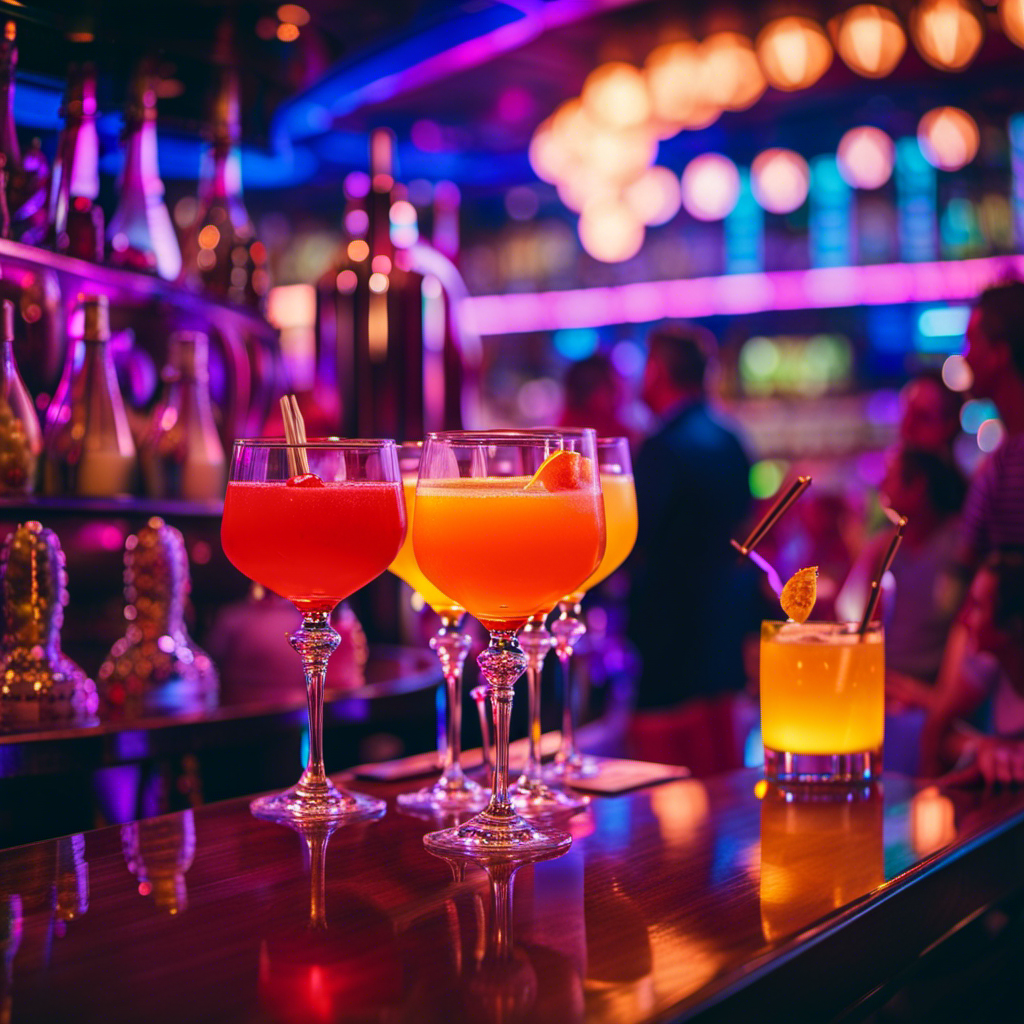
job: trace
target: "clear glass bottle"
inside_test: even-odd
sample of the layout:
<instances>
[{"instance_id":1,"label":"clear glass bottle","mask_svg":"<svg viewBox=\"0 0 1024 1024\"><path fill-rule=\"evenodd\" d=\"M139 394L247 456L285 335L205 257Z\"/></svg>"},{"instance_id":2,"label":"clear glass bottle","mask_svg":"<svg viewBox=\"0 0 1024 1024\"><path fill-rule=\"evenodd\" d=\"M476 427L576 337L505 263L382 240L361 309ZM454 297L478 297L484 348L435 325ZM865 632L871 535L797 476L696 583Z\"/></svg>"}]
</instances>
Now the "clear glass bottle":
<instances>
[{"instance_id":1,"label":"clear glass bottle","mask_svg":"<svg viewBox=\"0 0 1024 1024\"><path fill-rule=\"evenodd\" d=\"M44 440L46 458L44 476L46 494L106 497L133 493L136 475L136 452L108 343L110 337L108 299L104 296L87 296L84 301L85 323L80 363L70 369L70 402L47 416L47 431ZM77 362L73 346L70 357Z\"/></svg>"},{"instance_id":2,"label":"clear glass bottle","mask_svg":"<svg viewBox=\"0 0 1024 1024\"><path fill-rule=\"evenodd\" d=\"M0 153L4 157L8 179L5 192L12 225L11 236L31 244L37 244L42 240L47 222L47 195L48 165L37 138L23 154L18 138L14 116L15 75L18 59L15 22L7 20L0 43Z\"/></svg>"},{"instance_id":3,"label":"clear glass bottle","mask_svg":"<svg viewBox=\"0 0 1024 1024\"><path fill-rule=\"evenodd\" d=\"M0 310L0 495L31 494L36 490L38 463L42 450L42 435L32 399L20 375L14 353L14 304L8 300L3 300Z\"/></svg>"},{"instance_id":4,"label":"clear glass bottle","mask_svg":"<svg viewBox=\"0 0 1024 1024\"><path fill-rule=\"evenodd\" d=\"M99 193L99 142L97 130L97 88L95 67L90 63L71 67L63 110L64 128L61 134L51 180L49 241L56 250L81 259L102 263L104 254L103 212L97 201Z\"/></svg>"},{"instance_id":5,"label":"clear glass bottle","mask_svg":"<svg viewBox=\"0 0 1024 1024\"><path fill-rule=\"evenodd\" d=\"M221 86L214 104L210 127L210 146L204 157L199 191L200 209L190 236L185 257L185 277L193 285L216 297L257 308L261 305L267 286L263 247L257 242L253 225L243 202L240 153L239 89L236 70L226 67L222 73Z\"/></svg>"},{"instance_id":6,"label":"clear glass bottle","mask_svg":"<svg viewBox=\"0 0 1024 1024\"><path fill-rule=\"evenodd\" d=\"M193 501L210 501L223 499L226 485L226 463L224 450L215 424L209 388L207 335L199 332L183 331L170 335L167 365L163 371L164 391L155 408L140 446L140 457L146 494L158 498L178 498Z\"/></svg>"},{"instance_id":7,"label":"clear glass bottle","mask_svg":"<svg viewBox=\"0 0 1024 1024\"><path fill-rule=\"evenodd\" d=\"M182 259L177 237L164 200L164 186L159 173L157 146L157 78L152 60L144 60L139 66L131 85L125 113L124 158L118 205L107 229L110 264L153 272L168 280L176 280L181 273Z\"/></svg>"}]
</instances>

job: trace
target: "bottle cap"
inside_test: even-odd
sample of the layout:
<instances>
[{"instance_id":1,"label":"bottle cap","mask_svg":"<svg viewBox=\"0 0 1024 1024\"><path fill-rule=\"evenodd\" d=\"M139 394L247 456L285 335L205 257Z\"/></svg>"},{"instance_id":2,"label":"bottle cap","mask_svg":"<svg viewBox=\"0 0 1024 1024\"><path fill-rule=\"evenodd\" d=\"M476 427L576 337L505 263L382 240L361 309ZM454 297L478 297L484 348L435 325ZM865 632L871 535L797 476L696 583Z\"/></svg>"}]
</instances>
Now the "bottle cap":
<instances>
[{"instance_id":1,"label":"bottle cap","mask_svg":"<svg viewBox=\"0 0 1024 1024\"><path fill-rule=\"evenodd\" d=\"M181 330L171 334L168 341L168 366L181 376L205 378L208 372L208 337L204 332L192 330Z\"/></svg>"},{"instance_id":2,"label":"bottle cap","mask_svg":"<svg viewBox=\"0 0 1024 1024\"><path fill-rule=\"evenodd\" d=\"M110 338L109 315L109 301L106 295L84 296L85 325L84 332L84 339L88 341L106 341Z\"/></svg>"}]
</instances>

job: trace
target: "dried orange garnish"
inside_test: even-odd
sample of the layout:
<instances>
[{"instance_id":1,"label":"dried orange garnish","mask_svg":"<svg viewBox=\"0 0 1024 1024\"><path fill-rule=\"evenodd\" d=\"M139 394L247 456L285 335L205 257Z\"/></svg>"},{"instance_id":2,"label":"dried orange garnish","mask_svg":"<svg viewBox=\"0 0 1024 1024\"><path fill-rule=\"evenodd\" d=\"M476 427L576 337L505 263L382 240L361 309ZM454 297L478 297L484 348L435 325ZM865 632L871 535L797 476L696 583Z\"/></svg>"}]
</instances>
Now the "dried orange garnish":
<instances>
[{"instance_id":1,"label":"dried orange garnish","mask_svg":"<svg viewBox=\"0 0 1024 1024\"><path fill-rule=\"evenodd\" d=\"M797 622L802 623L807 620L816 602L816 584L818 573L818 566L800 569L787 582L783 588L780 597L781 606L788 617Z\"/></svg>"}]
</instances>

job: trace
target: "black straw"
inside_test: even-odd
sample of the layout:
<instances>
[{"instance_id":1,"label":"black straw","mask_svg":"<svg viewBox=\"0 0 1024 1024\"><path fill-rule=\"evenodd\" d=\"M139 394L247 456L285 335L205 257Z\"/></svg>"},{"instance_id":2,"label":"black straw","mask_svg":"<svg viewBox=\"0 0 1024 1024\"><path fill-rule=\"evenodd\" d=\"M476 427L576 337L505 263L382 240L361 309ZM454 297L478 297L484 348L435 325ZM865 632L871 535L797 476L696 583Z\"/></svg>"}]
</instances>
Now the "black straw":
<instances>
[{"instance_id":1,"label":"black straw","mask_svg":"<svg viewBox=\"0 0 1024 1024\"><path fill-rule=\"evenodd\" d=\"M864 636L875 613L881 594L881 583L885 574L889 569L902 540L904 528L908 519L904 516L898 516L897 527L875 577L871 583L871 587L867 603L858 631L858 636Z\"/></svg>"}]
</instances>

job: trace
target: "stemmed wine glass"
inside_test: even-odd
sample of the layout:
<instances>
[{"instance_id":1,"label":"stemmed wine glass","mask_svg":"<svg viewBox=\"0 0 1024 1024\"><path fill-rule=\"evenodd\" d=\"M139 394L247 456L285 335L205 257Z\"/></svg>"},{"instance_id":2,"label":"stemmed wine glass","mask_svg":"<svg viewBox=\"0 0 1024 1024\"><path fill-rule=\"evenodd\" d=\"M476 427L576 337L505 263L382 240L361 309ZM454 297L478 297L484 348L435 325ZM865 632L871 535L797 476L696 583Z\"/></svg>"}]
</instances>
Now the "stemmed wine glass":
<instances>
[{"instance_id":1,"label":"stemmed wine glass","mask_svg":"<svg viewBox=\"0 0 1024 1024\"><path fill-rule=\"evenodd\" d=\"M307 765L297 785L282 793L258 798L250 804L254 816L287 823L328 821L340 824L384 813L384 801L337 789L325 776L322 746L324 689L327 661L341 640L329 621L332 610L342 600L383 572L399 551L405 532L405 515L395 443L389 440L314 440L294 445L278 439L236 440L233 450L221 529L222 545L229 560L246 576L291 601L302 615L301 627L288 638L302 659L306 682L309 720L309 752Z\"/></svg>"},{"instance_id":2,"label":"stemmed wine glass","mask_svg":"<svg viewBox=\"0 0 1024 1024\"><path fill-rule=\"evenodd\" d=\"M566 833L535 825L516 813L508 793L509 728L514 685L528 662L515 634L537 613L554 606L561 596L580 587L598 565L604 550L604 515L593 430L569 435L555 431L446 432L428 435L421 458L413 536L416 560L427 578L482 622L491 635L488 647L477 657L481 672L489 686L494 720L494 777L490 802L480 814L457 827L426 835L424 842L433 851L524 853L568 847L572 838Z\"/></svg>"},{"instance_id":3,"label":"stemmed wine glass","mask_svg":"<svg viewBox=\"0 0 1024 1024\"><path fill-rule=\"evenodd\" d=\"M466 611L435 586L423 573L416 560L412 539L415 510L415 492L423 445L419 442L399 445L398 455L404 493L408 527L405 541L388 570L419 593L440 619L440 628L429 642L439 659L447 689L447 718L443 746L440 751L442 772L439 779L432 785L397 797L398 805L407 810L444 814L461 811L476 811L487 805L488 791L464 774L461 759L462 669L471 645L471 637L461 629Z\"/></svg>"},{"instance_id":4,"label":"stemmed wine glass","mask_svg":"<svg viewBox=\"0 0 1024 1024\"><path fill-rule=\"evenodd\" d=\"M583 585L563 597L559 604L559 616L550 624L555 640L555 650L562 667L563 683L563 709L560 747L549 769L550 779L581 777L597 774L597 764L578 751L575 737L576 715L576 696L571 683L570 664L574 649L586 632L586 626L581 617L581 603L586 593L617 570L630 554L637 538L637 503L628 440L622 437L597 438L597 452L606 522L607 542L601 563Z\"/></svg>"}]
</instances>

